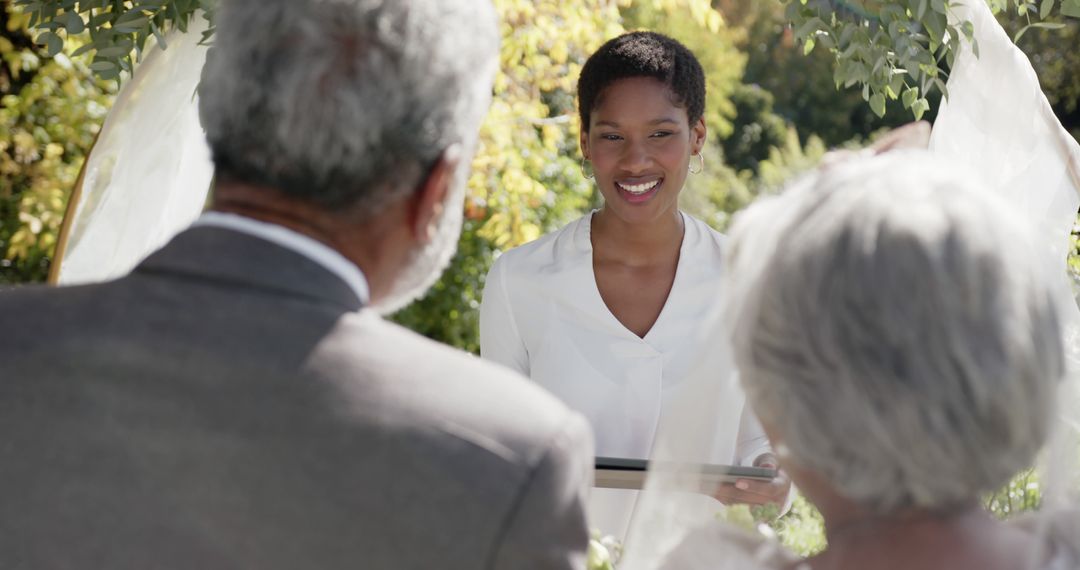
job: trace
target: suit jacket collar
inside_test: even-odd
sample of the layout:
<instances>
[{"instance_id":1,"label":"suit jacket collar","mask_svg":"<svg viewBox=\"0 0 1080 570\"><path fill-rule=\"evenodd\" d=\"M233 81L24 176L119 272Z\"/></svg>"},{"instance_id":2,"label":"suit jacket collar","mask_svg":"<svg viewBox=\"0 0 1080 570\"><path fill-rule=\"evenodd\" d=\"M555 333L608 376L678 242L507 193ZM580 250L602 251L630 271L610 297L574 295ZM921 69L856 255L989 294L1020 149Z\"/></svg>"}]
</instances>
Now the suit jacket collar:
<instances>
[{"instance_id":1,"label":"suit jacket collar","mask_svg":"<svg viewBox=\"0 0 1080 570\"><path fill-rule=\"evenodd\" d=\"M351 311L359 310L363 305L362 301L343 279L319 264L296 252L255 236L229 229L211 226L192 227L179 234L137 266L134 274L159 274L207 280L227 285L252 288L337 304Z\"/></svg>"}]
</instances>

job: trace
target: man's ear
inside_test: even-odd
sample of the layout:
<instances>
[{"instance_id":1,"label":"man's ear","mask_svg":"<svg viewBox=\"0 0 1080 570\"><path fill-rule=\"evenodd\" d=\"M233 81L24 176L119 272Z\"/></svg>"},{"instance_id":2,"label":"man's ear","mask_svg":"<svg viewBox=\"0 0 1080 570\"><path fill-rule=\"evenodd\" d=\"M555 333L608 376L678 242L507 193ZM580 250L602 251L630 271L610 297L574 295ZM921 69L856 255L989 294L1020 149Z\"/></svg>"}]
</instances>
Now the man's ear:
<instances>
[{"instance_id":1,"label":"man's ear","mask_svg":"<svg viewBox=\"0 0 1080 570\"><path fill-rule=\"evenodd\" d=\"M429 243L435 236L437 225L444 212L446 197L454 180L454 176L462 156L461 146L455 143L441 153L430 169L425 180L418 187L414 196L410 224L410 230L416 240L423 244Z\"/></svg>"},{"instance_id":2,"label":"man's ear","mask_svg":"<svg viewBox=\"0 0 1080 570\"><path fill-rule=\"evenodd\" d=\"M707 128L703 117L698 119L691 128L691 138L692 150L694 155L701 153L706 142L707 134Z\"/></svg>"}]
</instances>

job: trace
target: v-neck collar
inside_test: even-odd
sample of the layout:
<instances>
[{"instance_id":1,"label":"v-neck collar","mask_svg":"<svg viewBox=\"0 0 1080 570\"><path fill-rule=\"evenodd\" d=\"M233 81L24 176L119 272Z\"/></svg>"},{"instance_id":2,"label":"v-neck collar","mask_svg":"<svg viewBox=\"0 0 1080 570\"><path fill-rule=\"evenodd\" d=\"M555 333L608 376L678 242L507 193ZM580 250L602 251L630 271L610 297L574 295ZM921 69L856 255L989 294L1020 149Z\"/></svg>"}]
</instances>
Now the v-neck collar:
<instances>
[{"instance_id":1,"label":"v-neck collar","mask_svg":"<svg viewBox=\"0 0 1080 570\"><path fill-rule=\"evenodd\" d=\"M691 221L687 215L680 210L679 213L683 222L683 234L679 250L679 259L676 266L676 272L671 288L660 312L650 328L644 336L640 337L624 325L612 312L603 299L597 284L593 260L593 248L591 240L592 217L598 212L594 209L588 214L582 217L575 241L585 255L586 269L589 283L586 294L592 296L611 326L618 330L625 336L652 346L649 339L656 337L665 320L665 315L670 312L672 298L679 294L681 277L685 273L684 266L686 262L688 245L691 241L687 235L690 231Z\"/></svg>"}]
</instances>

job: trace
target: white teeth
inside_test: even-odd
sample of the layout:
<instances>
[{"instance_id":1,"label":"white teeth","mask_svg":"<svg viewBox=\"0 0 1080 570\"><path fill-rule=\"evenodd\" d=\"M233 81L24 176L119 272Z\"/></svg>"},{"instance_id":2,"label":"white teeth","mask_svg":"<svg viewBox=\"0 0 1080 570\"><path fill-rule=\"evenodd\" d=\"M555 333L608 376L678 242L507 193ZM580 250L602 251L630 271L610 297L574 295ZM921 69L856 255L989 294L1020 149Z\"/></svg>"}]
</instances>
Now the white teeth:
<instances>
[{"instance_id":1,"label":"white teeth","mask_svg":"<svg viewBox=\"0 0 1080 570\"><path fill-rule=\"evenodd\" d=\"M651 190L659 184L659 180L653 180L655 181L636 185L629 185L619 184L620 188L621 188L632 194L642 194Z\"/></svg>"}]
</instances>

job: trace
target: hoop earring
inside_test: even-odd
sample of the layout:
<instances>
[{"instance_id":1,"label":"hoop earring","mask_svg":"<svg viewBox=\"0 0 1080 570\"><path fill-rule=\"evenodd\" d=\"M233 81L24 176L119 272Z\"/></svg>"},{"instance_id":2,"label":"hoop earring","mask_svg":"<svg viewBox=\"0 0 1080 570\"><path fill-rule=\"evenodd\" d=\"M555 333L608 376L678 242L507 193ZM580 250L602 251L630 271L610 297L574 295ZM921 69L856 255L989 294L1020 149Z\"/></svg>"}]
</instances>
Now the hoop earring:
<instances>
[{"instance_id":1,"label":"hoop earring","mask_svg":"<svg viewBox=\"0 0 1080 570\"><path fill-rule=\"evenodd\" d=\"M699 160L699 167L696 171L692 167L692 165L688 165L688 172L691 174L698 174L704 171L704 167L705 165L703 156L700 152L695 155Z\"/></svg>"},{"instance_id":2,"label":"hoop earring","mask_svg":"<svg viewBox=\"0 0 1080 570\"><path fill-rule=\"evenodd\" d=\"M583 177L588 180L593 180L595 177L595 173L593 172L586 173L586 169L585 167L587 160L584 156L581 161L580 169Z\"/></svg>"}]
</instances>

